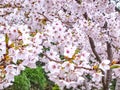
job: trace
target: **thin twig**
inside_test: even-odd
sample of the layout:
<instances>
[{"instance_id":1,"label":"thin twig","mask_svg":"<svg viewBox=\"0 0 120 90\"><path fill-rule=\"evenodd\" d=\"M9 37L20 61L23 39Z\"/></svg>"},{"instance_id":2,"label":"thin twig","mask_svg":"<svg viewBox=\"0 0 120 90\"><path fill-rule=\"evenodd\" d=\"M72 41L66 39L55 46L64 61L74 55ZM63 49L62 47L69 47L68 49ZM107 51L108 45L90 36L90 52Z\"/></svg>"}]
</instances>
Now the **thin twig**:
<instances>
[{"instance_id":1,"label":"thin twig","mask_svg":"<svg viewBox=\"0 0 120 90\"><path fill-rule=\"evenodd\" d=\"M79 66L75 66L75 68L79 68L87 70L92 70L94 69L83 67Z\"/></svg>"},{"instance_id":2,"label":"thin twig","mask_svg":"<svg viewBox=\"0 0 120 90\"><path fill-rule=\"evenodd\" d=\"M48 19L48 17L41 13L37 12L39 14L43 16L47 21L52 22L52 21Z\"/></svg>"},{"instance_id":3,"label":"thin twig","mask_svg":"<svg viewBox=\"0 0 120 90\"><path fill-rule=\"evenodd\" d=\"M44 56L46 56L50 61L54 61L54 62L62 64L64 62L62 61L58 61L53 59L48 56L49 55L44 54Z\"/></svg>"},{"instance_id":4,"label":"thin twig","mask_svg":"<svg viewBox=\"0 0 120 90\"><path fill-rule=\"evenodd\" d=\"M0 15L0 17L3 17L11 14L13 12L7 12L5 13Z\"/></svg>"}]
</instances>

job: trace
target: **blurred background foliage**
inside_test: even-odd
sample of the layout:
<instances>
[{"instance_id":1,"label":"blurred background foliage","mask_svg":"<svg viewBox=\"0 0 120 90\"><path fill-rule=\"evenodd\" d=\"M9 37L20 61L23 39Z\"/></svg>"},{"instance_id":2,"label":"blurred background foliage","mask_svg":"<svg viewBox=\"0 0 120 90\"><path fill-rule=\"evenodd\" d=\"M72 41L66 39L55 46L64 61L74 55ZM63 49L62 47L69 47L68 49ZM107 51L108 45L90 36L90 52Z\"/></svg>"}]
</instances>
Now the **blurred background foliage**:
<instances>
[{"instance_id":1,"label":"blurred background foliage","mask_svg":"<svg viewBox=\"0 0 120 90\"><path fill-rule=\"evenodd\" d=\"M14 80L13 85L3 90L60 90L58 86L53 83L52 81L48 80L48 77L47 77L45 72L42 67L42 64L39 62L37 62L37 68L32 69L27 67L24 71L22 71L20 75L16 76L15 77L15 82Z\"/></svg>"}]
</instances>

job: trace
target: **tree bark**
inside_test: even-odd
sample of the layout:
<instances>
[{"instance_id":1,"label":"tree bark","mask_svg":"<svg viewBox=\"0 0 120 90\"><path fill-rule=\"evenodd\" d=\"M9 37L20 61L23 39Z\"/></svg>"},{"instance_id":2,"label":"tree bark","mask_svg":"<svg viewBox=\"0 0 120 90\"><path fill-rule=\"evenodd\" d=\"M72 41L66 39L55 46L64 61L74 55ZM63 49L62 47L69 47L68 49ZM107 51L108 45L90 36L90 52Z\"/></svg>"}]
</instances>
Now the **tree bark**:
<instances>
[{"instance_id":1,"label":"tree bark","mask_svg":"<svg viewBox=\"0 0 120 90\"><path fill-rule=\"evenodd\" d=\"M106 74L106 85L105 90L109 90L110 83L112 78L112 70L108 70ZM110 65L113 59L113 56L111 44L108 42L107 43L107 50L108 58L110 61Z\"/></svg>"},{"instance_id":2,"label":"tree bark","mask_svg":"<svg viewBox=\"0 0 120 90\"><path fill-rule=\"evenodd\" d=\"M94 42L92 38L88 36L89 41L92 51L99 63L101 63L101 60L95 48L95 46Z\"/></svg>"}]
</instances>

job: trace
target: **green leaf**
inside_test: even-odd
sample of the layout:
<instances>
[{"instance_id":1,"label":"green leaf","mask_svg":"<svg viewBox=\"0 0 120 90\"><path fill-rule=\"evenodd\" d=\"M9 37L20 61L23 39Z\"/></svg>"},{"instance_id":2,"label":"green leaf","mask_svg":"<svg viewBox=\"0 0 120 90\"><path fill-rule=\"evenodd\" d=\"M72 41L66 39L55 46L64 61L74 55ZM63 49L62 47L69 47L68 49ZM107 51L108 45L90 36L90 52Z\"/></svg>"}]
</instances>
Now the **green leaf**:
<instances>
[{"instance_id":1,"label":"green leaf","mask_svg":"<svg viewBox=\"0 0 120 90\"><path fill-rule=\"evenodd\" d=\"M82 0L74 0L79 4L83 3L82 2Z\"/></svg>"},{"instance_id":2,"label":"green leaf","mask_svg":"<svg viewBox=\"0 0 120 90\"><path fill-rule=\"evenodd\" d=\"M42 53L38 54L39 56L39 57L43 58L44 54Z\"/></svg>"},{"instance_id":3,"label":"green leaf","mask_svg":"<svg viewBox=\"0 0 120 90\"><path fill-rule=\"evenodd\" d=\"M110 66L111 69L120 68L120 64L112 64L114 65Z\"/></svg>"},{"instance_id":4,"label":"green leaf","mask_svg":"<svg viewBox=\"0 0 120 90\"><path fill-rule=\"evenodd\" d=\"M111 81L110 90L115 90L116 83L116 79L114 79Z\"/></svg>"},{"instance_id":5,"label":"green leaf","mask_svg":"<svg viewBox=\"0 0 120 90\"><path fill-rule=\"evenodd\" d=\"M6 44L8 44L9 38L7 34L5 34L5 40Z\"/></svg>"},{"instance_id":6,"label":"green leaf","mask_svg":"<svg viewBox=\"0 0 120 90\"><path fill-rule=\"evenodd\" d=\"M7 34L5 34L5 38L6 48L6 54L8 54L8 46L9 38Z\"/></svg>"},{"instance_id":7,"label":"green leaf","mask_svg":"<svg viewBox=\"0 0 120 90\"><path fill-rule=\"evenodd\" d=\"M64 55L61 55L59 56L61 60L64 60L64 58L65 60Z\"/></svg>"},{"instance_id":8,"label":"green leaf","mask_svg":"<svg viewBox=\"0 0 120 90\"><path fill-rule=\"evenodd\" d=\"M88 74L84 76L89 80L93 79L92 78L90 74Z\"/></svg>"},{"instance_id":9,"label":"green leaf","mask_svg":"<svg viewBox=\"0 0 120 90\"><path fill-rule=\"evenodd\" d=\"M78 48L75 50L75 54L78 54L80 51Z\"/></svg>"},{"instance_id":10,"label":"green leaf","mask_svg":"<svg viewBox=\"0 0 120 90\"><path fill-rule=\"evenodd\" d=\"M58 45L54 42L49 42L53 45Z\"/></svg>"},{"instance_id":11,"label":"green leaf","mask_svg":"<svg viewBox=\"0 0 120 90\"><path fill-rule=\"evenodd\" d=\"M45 47L44 45L42 50L45 51L43 52L50 51L50 47Z\"/></svg>"},{"instance_id":12,"label":"green leaf","mask_svg":"<svg viewBox=\"0 0 120 90\"><path fill-rule=\"evenodd\" d=\"M53 85L55 86L51 89L54 90L60 90L58 85Z\"/></svg>"}]
</instances>

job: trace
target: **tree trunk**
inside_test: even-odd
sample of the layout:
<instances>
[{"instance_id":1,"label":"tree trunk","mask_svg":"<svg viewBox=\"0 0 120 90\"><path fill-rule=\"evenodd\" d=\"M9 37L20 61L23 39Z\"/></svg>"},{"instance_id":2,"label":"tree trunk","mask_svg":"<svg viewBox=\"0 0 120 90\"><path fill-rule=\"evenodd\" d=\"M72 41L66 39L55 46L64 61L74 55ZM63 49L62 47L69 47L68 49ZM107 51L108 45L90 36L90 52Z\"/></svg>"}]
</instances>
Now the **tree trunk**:
<instances>
[{"instance_id":1,"label":"tree trunk","mask_svg":"<svg viewBox=\"0 0 120 90\"><path fill-rule=\"evenodd\" d=\"M115 90L120 90L120 77L118 78L117 78Z\"/></svg>"},{"instance_id":2,"label":"tree trunk","mask_svg":"<svg viewBox=\"0 0 120 90\"><path fill-rule=\"evenodd\" d=\"M106 76L106 83L105 90L109 90L109 88L112 76L112 70L108 70ZM113 56L112 50L111 43L107 42L107 48L108 60L110 60L110 64L111 62L112 64Z\"/></svg>"}]
</instances>

